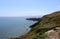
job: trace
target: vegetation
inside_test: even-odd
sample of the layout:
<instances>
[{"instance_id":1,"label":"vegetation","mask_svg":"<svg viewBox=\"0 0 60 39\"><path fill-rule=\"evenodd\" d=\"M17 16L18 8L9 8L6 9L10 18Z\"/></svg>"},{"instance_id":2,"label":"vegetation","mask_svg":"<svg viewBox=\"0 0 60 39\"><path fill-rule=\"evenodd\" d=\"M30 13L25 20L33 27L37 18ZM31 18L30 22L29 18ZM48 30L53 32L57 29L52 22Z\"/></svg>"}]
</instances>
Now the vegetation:
<instances>
[{"instance_id":1,"label":"vegetation","mask_svg":"<svg viewBox=\"0 0 60 39\"><path fill-rule=\"evenodd\" d=\"M38 34L33 35L28 39L44 39L48 36L47 35L42 33L38 33Z\"/></svg>"}]
</instances>

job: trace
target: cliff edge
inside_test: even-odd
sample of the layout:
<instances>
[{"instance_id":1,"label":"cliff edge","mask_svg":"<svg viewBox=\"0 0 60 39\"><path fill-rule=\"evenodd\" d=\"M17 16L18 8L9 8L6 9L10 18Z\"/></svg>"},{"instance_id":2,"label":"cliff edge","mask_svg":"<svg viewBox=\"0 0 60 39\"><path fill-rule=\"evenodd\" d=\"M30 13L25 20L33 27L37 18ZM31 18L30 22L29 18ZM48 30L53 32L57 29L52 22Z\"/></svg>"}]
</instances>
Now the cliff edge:
<instances>
[{"instance_id":1,"label":"cliff edge","mask_svg":"<svg viewBox=\"0 0 60 39\"><path fill-rule=\"evenodd\" d=\"M36 27L31 28L31 29L27 34L14 38L9 38L12 39L60 39L60 11L55 11L57 12L54 12L51 14L46 15L41 18L41 22L40 20L36 26L34 25Z\"/></svg>"}]
</instances>

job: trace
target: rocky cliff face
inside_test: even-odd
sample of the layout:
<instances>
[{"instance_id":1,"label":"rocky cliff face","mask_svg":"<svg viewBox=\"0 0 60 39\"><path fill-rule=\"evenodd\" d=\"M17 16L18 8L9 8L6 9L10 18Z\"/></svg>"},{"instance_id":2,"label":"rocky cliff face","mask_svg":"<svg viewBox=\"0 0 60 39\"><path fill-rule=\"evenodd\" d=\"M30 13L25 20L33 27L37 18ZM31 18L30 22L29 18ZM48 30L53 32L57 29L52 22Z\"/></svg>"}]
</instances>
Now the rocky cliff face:
<instances>
[{"instance_id":1,"label":"rocky cliff face","mask_svg":"<svg viewBox=\"0 0 60 39\"><path fill-rule=\"evenodd\" d=\"M54 12L51 14L46 15L41 18L41 22L40 20L39 22L35 27L31 28L30 32L27 33L27 34L14 38L10 38L13 39L60 39L60 11L56 11L58 12Z\"/></svg>"}]
</instances>

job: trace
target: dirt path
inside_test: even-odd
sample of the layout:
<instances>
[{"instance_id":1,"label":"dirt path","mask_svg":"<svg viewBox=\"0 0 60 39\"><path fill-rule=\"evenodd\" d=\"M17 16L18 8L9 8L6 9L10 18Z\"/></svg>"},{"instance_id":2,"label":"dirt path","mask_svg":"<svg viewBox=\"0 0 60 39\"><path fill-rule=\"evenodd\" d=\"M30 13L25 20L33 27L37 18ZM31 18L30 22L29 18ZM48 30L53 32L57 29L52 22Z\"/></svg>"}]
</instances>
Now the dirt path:
<instances>
[{"instance_id":1,"label":"dirt path","mask_svg":"<svg viewBox=\"0 0 60 39\"><path fill-rule=\"evenodd\" d=\"M48 39L60 39L59 35L58 37L58 32L54 31L51 31L47 33L48 37Z\"/></svg>"}]
</instances>

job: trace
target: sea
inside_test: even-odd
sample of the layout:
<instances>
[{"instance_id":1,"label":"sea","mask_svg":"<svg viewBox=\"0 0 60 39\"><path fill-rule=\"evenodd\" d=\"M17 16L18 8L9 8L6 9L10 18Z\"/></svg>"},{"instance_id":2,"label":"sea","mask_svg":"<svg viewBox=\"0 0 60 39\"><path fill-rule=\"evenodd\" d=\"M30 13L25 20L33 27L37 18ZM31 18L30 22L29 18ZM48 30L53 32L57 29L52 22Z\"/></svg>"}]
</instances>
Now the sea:
<instances>
[{"instance_id":1,"label":"sea","mask_svg":"<svg viewBox=\"0 0 60 39\"><path fill-rule=\"evenodd\" d=\"M31 29L28 27L35 23L37 22L26 20L26 18L24 17L0 17L0 39L7 39L11 37L17 37L25 34Z\"/></svg>"}]
</instances>

